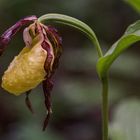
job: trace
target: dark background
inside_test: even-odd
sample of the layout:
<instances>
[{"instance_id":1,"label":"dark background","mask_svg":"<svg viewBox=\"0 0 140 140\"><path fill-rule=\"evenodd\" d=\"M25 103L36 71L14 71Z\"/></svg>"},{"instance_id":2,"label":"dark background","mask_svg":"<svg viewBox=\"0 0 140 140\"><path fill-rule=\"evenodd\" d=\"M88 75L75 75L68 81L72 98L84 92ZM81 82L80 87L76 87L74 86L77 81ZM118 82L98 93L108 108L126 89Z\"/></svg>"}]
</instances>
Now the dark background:
<instances>
[{"instance_id":1,"label":"dark background","mask_svg":"<svg viewBox=\"0 0 140 140\"><path fill-rule=\"evenodd\" d=\"M58 29L63 39L63 53L60 62L59 68L54 77L54 81L55 85L52 93L53 111L52 117L49 123L49 125L46 131L42 133L42 124L46 112L44 102L43 92L40 86L34 89L30 97L35 111L34 115L31 114L26 107L24 102L25 94L17 97L9 94L1 88L0 93L0 140L101 140L101 85L96 72L96 68L97 54L95 49L87 38L77 30L63 25L55 25ZM139 14L122 0L69 0L22 0L0 0L0 33L2 34L6 29L14 24L18 20L29 15L37 15L38 17L44 14L51 13L56 13L65 14L80 19L89 25L95 32L101 44L103 51L106 52L110 47L124 32L128 25L134 22L140 18ZM137 43L117 59L111 68L110 75L110 87L109 91L110 111L110 128L111 132L110 137L114 140L121 140L121 133L128 135L130 130L134 130L133 139L138 140L134 137L140 132L140 125L139 123L140 113L140 104L139 99L140 85L139 87L140 79L140 66L139 43ZM22 38L22 32L20 32L14 38L3 55L0 59L0 72L1 76L8 66L13 57L23 48L24 44ZM125 127L130 128L126 133L121 131L122 126L118 126L127 119L126 124L133 123L129 126L123 125L124 127L123 131L125 131ZM119 108L124 108L125 109L120 111ZM116 118L124 118L122 120ZM134 113L138 113L135 116ZM122 140L128 140L128 138Z\"/></svg>"}]
</instances>

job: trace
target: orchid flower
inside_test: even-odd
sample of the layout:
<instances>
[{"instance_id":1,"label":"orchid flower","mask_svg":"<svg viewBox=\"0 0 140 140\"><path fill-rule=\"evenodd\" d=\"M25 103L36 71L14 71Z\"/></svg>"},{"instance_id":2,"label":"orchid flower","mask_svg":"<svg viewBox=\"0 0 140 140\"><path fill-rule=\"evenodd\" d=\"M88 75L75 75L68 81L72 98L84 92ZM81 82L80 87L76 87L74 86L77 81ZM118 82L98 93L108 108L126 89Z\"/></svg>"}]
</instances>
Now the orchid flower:
<instances>
[{"instance_id":1,"label":"orchid flower","mask_svg":"<svg viewBox=\"0 0 140 140\"><path fill-rule=\"evenodd\" d=\"M53 27L44 25L37 20L36 16L30 16L20 20L14 25L4 32L0 38L0 55L3 55L2 54L14 35L20 30L22 26L30 22L34 22L24 29L23 34L23 38L25 45L25 46L21 51L12 61L5 72L2 78L2 88L9 92L10 93L17 96L26 93L26 97L25 99L27 106L30 110L32 113L33 111L32 107L28 96L32 89L33 89L41 83L42 83L45 99L45 104L48 112L46 118L44 122L43 130L45 130L46 126L47 126L50 115L52 113L51 106L51 91L53 87L52 78L53 75L58 66L60 56L62 51L61 42L61 38L58 34L57 30Z\"/></svg>"}]
</instances>

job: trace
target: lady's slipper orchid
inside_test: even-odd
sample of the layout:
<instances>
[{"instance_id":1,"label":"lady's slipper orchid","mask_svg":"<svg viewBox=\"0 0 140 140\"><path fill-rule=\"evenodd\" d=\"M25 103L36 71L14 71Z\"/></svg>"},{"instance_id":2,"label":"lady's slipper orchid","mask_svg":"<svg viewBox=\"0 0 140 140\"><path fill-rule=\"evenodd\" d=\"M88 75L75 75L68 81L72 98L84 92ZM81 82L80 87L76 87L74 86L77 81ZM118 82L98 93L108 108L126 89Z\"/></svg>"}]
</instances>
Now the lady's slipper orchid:
<instances>
[{"instance_id":1,"label":"lady's slipper orchid","mask_svg":"<svg viewBox=\"0 0 140 140\"><path fill-rule=\"evenodd\" d=\"M31 90L41 83L42 82L44 94L45 96L45 103L47 110L48 111L47 116L44 122L43 131L46 127L51 113L51 108L50 93L52 89L53 85L51 81L52 76L57 68L62 49L61 46L61 39L58 34L56 30L53 27L47 26L39 22L35 16L30 16L19 21L5 32L1 37L0 40L0 54L2 54L11 39L22 26L31 21L33 21L33 23L24 29L23 34L23 39L25 43L25 46L19 54L14 59L10 64L8 68L4 73L3 77L2 78L2 87L10 93L16 95L21 95L22 93L26 93L26 103L29 109L33 112L28 96Z\"/></svg>"}]
</instances>

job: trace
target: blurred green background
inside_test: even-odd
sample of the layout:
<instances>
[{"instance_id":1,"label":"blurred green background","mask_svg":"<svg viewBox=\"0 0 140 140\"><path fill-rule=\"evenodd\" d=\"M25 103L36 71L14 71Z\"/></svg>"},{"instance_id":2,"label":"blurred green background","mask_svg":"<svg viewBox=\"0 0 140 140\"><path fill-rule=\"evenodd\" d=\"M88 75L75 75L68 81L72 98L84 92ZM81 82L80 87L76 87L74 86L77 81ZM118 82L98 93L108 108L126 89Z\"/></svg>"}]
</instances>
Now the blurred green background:
<instances>
[{"instance_id":1,"label":"blurred green background","mask_svg":"<svg viewBox=\"0 0 140 140\"><path fill-rule=\"evenodd\" d=\"M101 85L96 72L96 68L97 54L95 49L87 38L83 34L72 28L60 25L55 25L58 29L63 39L63 53L61 59L59 68L54 77L54 81L55 85L52 93L53 113L46 131L42 133L42 124L46 113L42 88L40 86L33 90L30 97L35 111L34 115L31 114L26 107L24 101L25 96L24 94L18 97L9 94L1 88L0 91L0 140L101 140ZM128 25L134 22L140 18L139 14L129 5L122 0L110 0L106 1L102 0L58 0L0 0L0 32L1 34L18 20L29 15L35 15L40 16L47 13L60 13L75 17L83 21L93 28L97 35L102 46L104 52L122 35ZM118 58L113 65L110 72L110 92L109 96L110 104L110 136L111 140L140 140L140 84L139 86L140 80L140 57L139 53L140 49L139 47L140 43L137 43ZM24 44L22 38L22 31L16 35L3 55L0 59L0 75L2 75L15 55L23 48Z\"/></svg>"}]
</instances>

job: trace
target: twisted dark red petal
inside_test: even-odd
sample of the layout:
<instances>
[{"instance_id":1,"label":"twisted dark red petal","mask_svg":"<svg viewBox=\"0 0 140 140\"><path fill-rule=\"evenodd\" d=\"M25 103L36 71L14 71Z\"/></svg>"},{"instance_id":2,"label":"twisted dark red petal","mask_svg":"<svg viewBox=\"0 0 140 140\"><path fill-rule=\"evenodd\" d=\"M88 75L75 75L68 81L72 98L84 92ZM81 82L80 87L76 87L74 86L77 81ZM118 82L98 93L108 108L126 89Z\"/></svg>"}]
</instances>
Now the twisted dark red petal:
<instances>
[{"instance_id":1,"label":"twisted dark red petal","mask_svg":"<svg viewBox=\"0 0 140 140\"><path fill-rule=\"evenodd\" d=\"M53 83L52 83L51 79L47 79L45 80L44 80L42 84L45 98L45 104L47 111L48 111L45 119L43 125L43 132L45 130L47 126L52 112L51 105L51 91L53 87Z\"/></svg>"},{"instance_id":2,"label":"twisted dark red petal","mask_svg":"<svg viewBox=\"0 0 140 140\"><path fill-rule=\"evenodd\" d=\"M47 56L44 66L44 68L47 74L46 77L47 78L51 76L51 72L50 67L51 69L51 64L53 57L53 55L51 53L51 49L49 44L45 41L43 41L42 45L41 43L43 50L44 48L47 52Z\"/></svg>"},{"instance_id":3,"label":"twisted dark red petal","mask_svg":"<svg viewBox=\"0 0 140 140\"><path fill-rule=\"evenodd\" d=\"M29 16L24 18L20 20L15 24L3 33L0 38L0 54L1 56L5 48L9 43L12 38L21 28L21 27L30 22L33 21L37 20L37 17L33 15L31 16Z\"/></svg>"},{"instance_id":4,"label":"twisted dark red petal","mask_svg":"<svg viewBox=\"0 0 140 140\"><path fill-rule=\"evenodd\" d=\"M59 35L57 29L53 28L55 27L49 26L48 27L47 35L53 47L54 55L55 56L54 59L55 57L52 69L52 75L54 73L58 66L60 57L62 52L62 39Z\"/></svg>"},{"instance_id":5,"label":"twisted dark red petal","mask_svg":"<svg viewBox=\"0 0 140 140\"><path fill-rule=\"evenodd\" d=\"M62 49L61 47L61 43L62 41L57 32L55 28L46 26L41 24L37 24L36 22L36 31L41 34L43 35L43 40L41 44L42 48L47 52L47 55L46 60L44 64L44 69L46 72L45 80L42 83L45 99L45 106L47 110L47 114L43 124L43 131L45 130L48 124L49 120L51 116L52 111L51 106L51 93L53 86L53 82L52 84L51 79L58 65L58 64Z\"/></svg>"}]
</instances>

